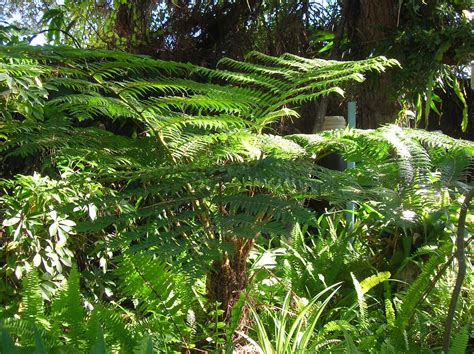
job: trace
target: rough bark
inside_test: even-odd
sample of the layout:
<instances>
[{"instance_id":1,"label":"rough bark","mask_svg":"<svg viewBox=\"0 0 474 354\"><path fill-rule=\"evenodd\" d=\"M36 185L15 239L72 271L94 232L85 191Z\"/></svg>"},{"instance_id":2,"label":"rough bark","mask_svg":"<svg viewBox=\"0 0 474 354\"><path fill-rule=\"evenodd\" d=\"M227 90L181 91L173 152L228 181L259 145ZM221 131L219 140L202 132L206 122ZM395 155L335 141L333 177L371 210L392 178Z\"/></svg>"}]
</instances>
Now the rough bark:
<instances>
[{"instance_id":1,"label":"rough bark","mask_svg":"<svg viewBox=\"0 0 474 354\"><path fill-rule=\"evenodd\" d=\"M225 252L222 258L214 262L211 272L208 276L207 283L207 291L209 300L220 303L220 307L224 312L221 319L227 322L230 318L232 307L238 299L242 291L246 289L248 282L247 266L246 264L249 253L253 246L254 242L252 239L238 238L230 238L227 240L232 247L233 252L229 253Z\"/></svg>"},{"instance_id":2,"label":"rough bark","mask_svg":"<svg viewBox=\"0 0 474 354\"><path fill-rule=\"evenodd\" d=\"M372 55L383 55L383 52L374 52L375 47L381 48L384 41L388 39L397 28L398 10L398 0L352 0L350 6L348 17L348 26L349 36L353 44L353 48L356 58L366 58ZM356 96L358 111L358 117L357 126L364 129L375 128L390 122L394 122L400 109L394 93L390 91L393 72L389 72L381 74L368 75L366 82L357 89Z\"/></svg>"},{"instance_id":3,"label":"rough bark","mask_svg":"<svg viewBox=\"0 0 474 354\"><path fill-rule=\"evenodd\" d=\"M156 0L130 0L132 1L122 2L117 8L114 27L113 29L116 36L108 45L114 48L123 47L129 52L134 53L146 53L150 50L146 48L150 42L148 36L152 12L156 4Z\"/></svg>"},{"instance_id":4,"label":"rough bark","mask_svg":"<svg viewBox=\"0 0 474 354\"><path fill-rule=\"evenodd\" d=\"M389 123L394 123L401 108L396 98L394 93L391 92L390 79L393 74L389 72L382 74L382 78L370 78L357 89L356 99L358 112L357 119L357 128L368 129L374 129ZM372 76L370 73L368 76Z\"/></svg>"},{"instance_id":5,"label":"rough bark","mask_svg":"<svg viewBox=\"0 0 474 354\"><path fill-rule=\"evenodd\" d=\"M373 43L387 38L388 31L396 28L397 24L397 8L398 0L352 0L349 15L350 20L349 29L352 39L357 41L362 50L366 52L373 48Z\"/></svg>"}]
</instances>

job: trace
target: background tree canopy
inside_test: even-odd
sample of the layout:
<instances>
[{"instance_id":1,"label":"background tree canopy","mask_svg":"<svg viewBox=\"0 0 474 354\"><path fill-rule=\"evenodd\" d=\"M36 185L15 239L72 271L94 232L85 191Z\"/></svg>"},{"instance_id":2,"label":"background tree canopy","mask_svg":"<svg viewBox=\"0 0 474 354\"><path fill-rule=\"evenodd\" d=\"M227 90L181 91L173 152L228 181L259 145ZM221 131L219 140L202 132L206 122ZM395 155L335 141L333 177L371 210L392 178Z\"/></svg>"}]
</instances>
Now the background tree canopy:
<instances>
[{"instance_id":1,"label":"background tree canopy","mask_svg":"<svg viewBox=\"0 0 474 354\"><path fill-rule=\"evenodd\" d=\"M474 223L472 211L474 142L416 128L449 122L447 114L454 116L452 135L472 134L470 91L466 68L472 46L472 13L463 1L233 1L131 1L14 1L4 2L0 38L0 352L124 352L128 353L179 352L273 353L338 352L472 352L473 276L471 261ZM346 128L319 132L325 113L345 113L345 100L357 100L359 126L367 129ZM31 46L42 35L47 45ZM329 168L328 160L341 167L341 171Z\"/></svg>"}]
</instances>

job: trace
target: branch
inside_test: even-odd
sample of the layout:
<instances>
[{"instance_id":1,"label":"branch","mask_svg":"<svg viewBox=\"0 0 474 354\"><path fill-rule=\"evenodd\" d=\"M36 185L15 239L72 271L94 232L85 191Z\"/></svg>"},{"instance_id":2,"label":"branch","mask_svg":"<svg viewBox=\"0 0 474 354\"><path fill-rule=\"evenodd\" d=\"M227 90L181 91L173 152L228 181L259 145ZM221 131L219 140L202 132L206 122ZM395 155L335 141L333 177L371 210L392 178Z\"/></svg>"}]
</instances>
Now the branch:
<instances>
[{"instance_id":1,"label":"branch","mask_svg":"<svg viewBox=\"0 0 474 354\"><path fill-rule=\"evenodd\" d=\"M453 290L451 299L445 324L445 330L443 344L443 349L446 354L449 350L451 333L454 320L457 302L459 297L466 272L465 249L464 238L464 234L466 218L471 199L474 197L474 188L473 186L466 195L460 211L456 241L456 245L457 247L455 255L457 259L459 269L456 280L455 286Z\"/></svg>"},{"instance_id":2,"label":"branch","mask_svg":"<svg viewBox=\"0 0 474 354\"><path fill-rule=\"evenodd\" d=\"M80 43L78 42L76 38L66 31L59 28L56 28L52 29L47 29L36 32L29 42L29 43L37 36L41 34L53 31L58 31L69 37L73 42L76 47L76 48L80 49L81 47Z\"/></svg>"}]
</instances>

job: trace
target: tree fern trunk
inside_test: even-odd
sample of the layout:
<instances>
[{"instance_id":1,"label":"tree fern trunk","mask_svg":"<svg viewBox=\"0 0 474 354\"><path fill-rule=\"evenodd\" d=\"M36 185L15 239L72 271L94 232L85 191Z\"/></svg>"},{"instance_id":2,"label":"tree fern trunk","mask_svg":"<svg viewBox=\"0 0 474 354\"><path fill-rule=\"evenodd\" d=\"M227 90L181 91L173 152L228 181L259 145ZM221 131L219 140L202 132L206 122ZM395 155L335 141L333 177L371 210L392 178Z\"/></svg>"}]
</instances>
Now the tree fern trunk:
<instances>
[{"instance_id":1,"label":"tree fern trunk","mask_svg":"<svg viewBox=\"0 0 474 354\"><path fill-rule=\"evenodd\" d=\"M219 302L221 308L224 312L221 318L227 322L230 318L232 307L238 299L242 291L247 287L249 279L247 272L247 260L249 253L253 246L255 240L232 237L226 240L232 247L232 253L225 252L222 258L214 262L212 268L207 280L207 288L209 300ZM241 323L246 321L241 319Z\"/></svg>"}]
</instances>

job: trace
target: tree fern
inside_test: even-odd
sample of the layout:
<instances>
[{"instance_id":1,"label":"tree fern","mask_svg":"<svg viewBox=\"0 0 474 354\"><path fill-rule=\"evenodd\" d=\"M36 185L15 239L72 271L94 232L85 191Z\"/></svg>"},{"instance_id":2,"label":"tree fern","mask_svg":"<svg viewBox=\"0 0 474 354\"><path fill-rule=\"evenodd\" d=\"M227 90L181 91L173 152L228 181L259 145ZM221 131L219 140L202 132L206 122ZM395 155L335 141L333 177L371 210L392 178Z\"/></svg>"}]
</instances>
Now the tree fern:
<instances>
[{"instance_id":1,"label":"tree fern","mask_svg":"<svg viewBox=\"0 0 474 354\"><path fill-rule=\"evenodd\" d=\"M314 224L313 213L304 206L305 199L325 199L343 207L346 202L371 203L384 213L389 223L406 225L405 212L418 205L436 205L436 192L414 194L414 189L434 190L443 188L459 176L472 157L472 143L452 141L390 126L373 131L346 130L312 135L275 136L265 131L274 120L286 115L295 116L299 104L331 92L341 93L339 86L350 81L360 81L363 73L372 70L380 71L397 63L382 57L354 62L340 62L301 58L290 54L274 57L252 52L244 62L225 59L214 69L109 51L75 50L67 47L0 47L2 86L8 90L1 98L3 135L0 147L2 170L16 173L15 157L20 156L24 159L38 157L29 168L44 171L64 183L64 189L86 184L93 180L100 185L100 193L84 195L81 199L61 206L69 215L89 204L98 207L95 219L78 217L77 230L80 234L104 239L106 246L117 251L128 250L120 261L134 271L129 275L118 273L126 283L122 290L128 296L143 299L143 312L159 314L165 318L186 313L173 292L173 275L165 259L190 273L207 271L209 278L218 273L209 269L227 259L231 265L244 264L248 249L236 249L249 246L258 235L289 236L289 224ZM345 158L356 162L356 168L341 173L314 165L323 155L339 151ZM430 175L444 170L443 177L433 182ZM222 292L237 297L242 288ZM454 166L453 159L464 155L461 166ZM427 148L430 144L437 147L431 155Z\"/></svg>"}]
</instances>

